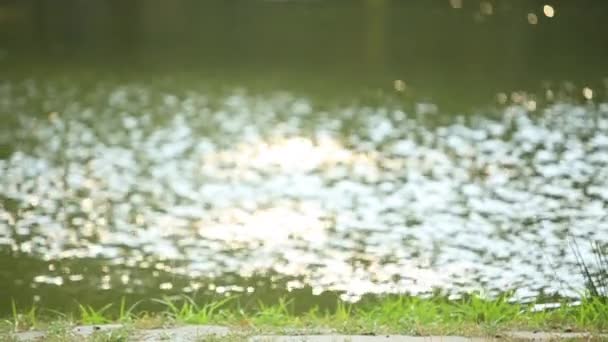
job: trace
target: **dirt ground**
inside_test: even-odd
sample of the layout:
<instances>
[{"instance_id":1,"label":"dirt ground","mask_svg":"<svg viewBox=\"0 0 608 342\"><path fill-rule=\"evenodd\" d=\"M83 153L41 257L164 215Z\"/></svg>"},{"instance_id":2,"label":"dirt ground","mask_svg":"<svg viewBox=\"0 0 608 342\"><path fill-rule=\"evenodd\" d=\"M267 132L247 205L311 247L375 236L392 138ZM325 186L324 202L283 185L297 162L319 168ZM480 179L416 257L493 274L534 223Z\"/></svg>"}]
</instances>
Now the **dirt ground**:
<instances>
[{"instance_id":1,"label":"dirt ground","mask_svg":"<svg viewBox=\"0 0 608 342\"><path fill-rule=\"evenodd\" d=\"M355 335L350 336L337 334L319 335L304 335L286 336L272 335L254 336L238 332L225 327L208 325L187 325L160 329L135 329L129 336L129 340L150 342L155 341L176 341L180 342L217 341L281 342L381 342L428 342L439 341L443 342L488 341L541 341L574 340L586 341L593 340L608 340L608 335L593 336L587 333L557 333L513 331L503 336L491 337L434 336L379 335L375 336ZM109 324L107 325L77 326L69 332L73 337L85 339L104 334L108 335L125 327L117 324ZM29 331L19 333L15 335L17 341L45 341L48 333L44 331Z\"/></svg>"}]
</instances>

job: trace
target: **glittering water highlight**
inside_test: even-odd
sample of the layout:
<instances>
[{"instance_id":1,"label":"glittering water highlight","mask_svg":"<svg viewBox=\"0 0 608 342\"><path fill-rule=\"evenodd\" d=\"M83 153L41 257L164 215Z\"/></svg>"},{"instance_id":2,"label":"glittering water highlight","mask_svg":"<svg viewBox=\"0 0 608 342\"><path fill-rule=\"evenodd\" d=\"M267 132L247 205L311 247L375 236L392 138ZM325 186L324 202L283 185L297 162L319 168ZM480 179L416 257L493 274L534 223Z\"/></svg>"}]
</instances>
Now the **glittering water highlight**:
<instances>
[{"instance_id":1,"label":"glittering water highlight","mask_svg":"<svg viewBox=\"0 0 608 342\"><path fill-rule=\"evenodd\" d=\"M186 282L163 281L156 285L160 291L192 292L201 286L200 279L221 279L230 273L246 278L271 273L274 279L288 279L288 288L310 286L314 293L338 290L354 301L365 293L428 292L436 287L452 293L482 289L494 292L515 289L520 297L536 296L542 291L574 296L584 285L568 246L568 238L608 244L608 224L605 219L608 190L608 104L555 102L538 109L526 103L506 105L491 113L451 118L446 124L430 125L424 117L441 114L422 103L411 113L396 106L378 107L355 105L320 109L313 99L282 92L262 96L236 90L220 95L194 91L179 96L140 84L101 84L86 90L68 84L30 81L19 83L4 82L1 89L2 111L17 113L15 127L5 127L2 135L13 141L5 158L0 159L0 249L10 254L31 256L52 265L61 260L98 260L146 272L160 272L181 277ZM50 266L24 282L66 287L88 280L78 269L56 270ZM121 290L143 282L135 272L111 275L105 270L90 287ZM230 285L211 288L218 293L255 290ZM581 243L582 255L592 257L588 244Z\"/></svg>"}]
</instances>

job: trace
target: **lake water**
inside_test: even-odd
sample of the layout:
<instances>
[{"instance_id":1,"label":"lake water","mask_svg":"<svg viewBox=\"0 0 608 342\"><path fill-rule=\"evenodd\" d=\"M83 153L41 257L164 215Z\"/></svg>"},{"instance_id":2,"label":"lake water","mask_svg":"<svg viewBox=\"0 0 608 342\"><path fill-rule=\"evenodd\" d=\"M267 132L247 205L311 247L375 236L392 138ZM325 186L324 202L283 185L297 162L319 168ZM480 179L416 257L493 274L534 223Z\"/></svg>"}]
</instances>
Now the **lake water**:
<instances>
[{"instance_id":1,"label":"lake water","mask_svg":"<svg viewBox=\"0 0 608 342\"><path fill-rule=\"evenodd\" d=\"M133 2L132 8L116 8L114 3L99 2L95 14L75 0L63 23L45 20L58 11L46 2L6 3L1 8L3 77L0 81L0 272L2 310L8 312L11 297L21 304L64 309L78 301L99 306L126 296L132 300L181 293L206 297L236 293L267 300L292 291L311 303L327 301L330 294L355 301L367 294L486 291L492 294L514 289L519 298L532 298L549 292L574 297L585 287L569 243L576 239L584 257L592 261L591 241L608 244L608 110L605 60L608 50L601 29L608 6L600 2L552 2L549 9L542 2L458 1L423 2L365 1L226 2L208 5L187 1L170 4ZM110 14L118 14L116 31L106 31Z\"/></svg>"}]
</instances>

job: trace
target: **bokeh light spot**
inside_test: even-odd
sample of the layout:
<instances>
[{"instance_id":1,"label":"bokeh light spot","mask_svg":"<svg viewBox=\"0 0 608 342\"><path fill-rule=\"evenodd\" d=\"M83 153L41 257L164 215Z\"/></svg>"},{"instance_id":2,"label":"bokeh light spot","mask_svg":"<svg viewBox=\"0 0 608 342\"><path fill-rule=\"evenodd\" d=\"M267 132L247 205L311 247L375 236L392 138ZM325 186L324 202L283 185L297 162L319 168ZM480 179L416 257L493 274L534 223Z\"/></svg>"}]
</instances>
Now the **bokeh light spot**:
<instances>
[{"instance_id":1,"label":"bokeh light spot","mask_svg":"<svg viewBox=\"0 0 608 342\"><path fill-rule=\"evenodd\" d=\"M493 7L491 3L486 1L480 3L480 10L481 14L486 15L492 15L493 13Z\"/></svg>"},{"instance_id":2,"label":"bokeh light spot","mask_svg":"<svg viewBox=\"0 0 608 342\"><path fill-rule=\"evenodd\" d=\"M588 100L591 100L593 97L593 91L592 89L588 87L584 87L582 92L584 97Z\"/></svg>"},{"instance_id":3,"label":"bokeh light spot","mask_svg":"<svg viewBox=\"0 0 608 342\"><path fill-rule=\"evenodd\" d=\"M401 92L405 91L406 87L406 85L404 81L400 80L395 80L393 84L395 90L399 92Z\"/></svg>"},{"instance_id":4,"label":"bokeh light spot","mask_svg":"<svg viewBox=\"0 0 608 342\"><path fill-rule=\"evenodd\" d=\"M462 8L462 0L451 0L449 1L452 8L458 9Z\"/></svg>"}]
</instances>

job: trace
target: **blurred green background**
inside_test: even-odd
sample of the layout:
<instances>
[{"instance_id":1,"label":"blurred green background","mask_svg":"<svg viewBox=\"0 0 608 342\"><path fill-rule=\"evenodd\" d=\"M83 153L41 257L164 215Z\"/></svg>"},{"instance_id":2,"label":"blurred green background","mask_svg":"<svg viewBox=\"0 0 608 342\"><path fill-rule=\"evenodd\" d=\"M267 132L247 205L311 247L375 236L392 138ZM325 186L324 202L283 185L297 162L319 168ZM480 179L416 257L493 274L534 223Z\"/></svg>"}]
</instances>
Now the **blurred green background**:
<instances>
[{"instance_id":1,"label":"blurred green background","mask_svg":"<svg viewBox=\"0 0 608 342\"><path fill-rule=\"evenodd\" d=\"M410 95L460 109L486 103L497 93L518 90L537 90L570 82L577 86L603 87L608 57L607 24L608 4L602 0L562 1L515 0L511 1L447 0L410 1L384 0L201 1L191 0L166 1L158 0L103 1L63 0L2 0L0 4L0 45L3 68L30 67L39 64L68 67L85 66L109 69L200 72L215 73L220 79L234 80L238 83L271 80L278 87L292 85L350 91L357 89L390 90L396 80L402 80Z\"/></svg>"}]
</instances>

